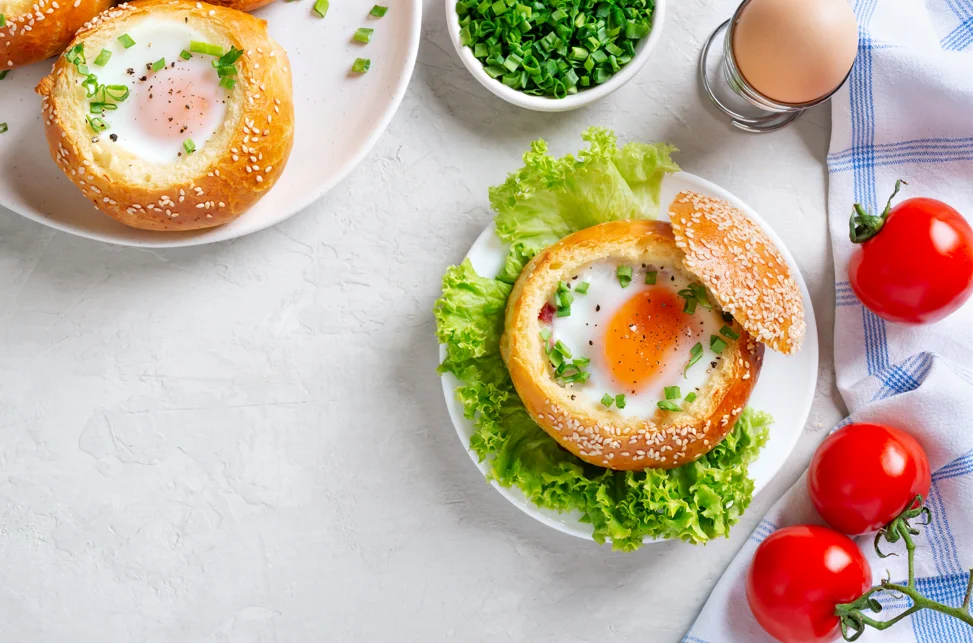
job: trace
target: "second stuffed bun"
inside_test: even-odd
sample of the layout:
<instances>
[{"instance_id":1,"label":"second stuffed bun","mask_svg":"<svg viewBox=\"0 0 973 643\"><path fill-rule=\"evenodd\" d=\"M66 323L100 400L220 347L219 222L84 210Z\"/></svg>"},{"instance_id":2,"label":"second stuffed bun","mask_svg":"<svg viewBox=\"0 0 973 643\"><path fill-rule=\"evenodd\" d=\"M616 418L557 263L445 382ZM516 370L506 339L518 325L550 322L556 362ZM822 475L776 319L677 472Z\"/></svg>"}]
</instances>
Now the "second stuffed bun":
<instances>
[{"instance_id":1,"label":"second stuffed bun","mask_svg":"<svg viewBox=\"0 0 973 643\"><path fill-rule=\"evenodd\" d=\"M49 74L38 86L49 147L58 166L99 210L127 225L148 230L192 230L220 225L235 219L261 199L280 177L292 148L294 120L290 66L285 51L267 35L266 22L236 10L185 0L169 0L162 2L141 1L124 4L103 13L81 30Z\"/></svg>"},{"instance_id":2,"label":"second stuffed bun","mask_svg":"<svg viewBox=\"0 0 973 643\"><path fill-rule=\"evenodd\" d=\"M716 447L730 431L745 407L759 376L766 344L787 354L799 350L805 326L801 291L778 249L757 224L725 202L688 192L679 193L670 207L671 223L659 221L613 221L573 233L536 255L521 272L508 302L501 351L515 387L532 418L562 446L590 464L621 470L674 467L693 461Z\"/></svg>"},{"instance_id":3,"label":"second stuffed bun","mask_svg":"<svg viewBox=\"0 0 973 643\"><path fill-rule=\"evenodd\" d=\"M0 73L49 58L61 53L84 24L112 5L114 0L21 0L0 0Z\"/></svg>"}]
</instances>

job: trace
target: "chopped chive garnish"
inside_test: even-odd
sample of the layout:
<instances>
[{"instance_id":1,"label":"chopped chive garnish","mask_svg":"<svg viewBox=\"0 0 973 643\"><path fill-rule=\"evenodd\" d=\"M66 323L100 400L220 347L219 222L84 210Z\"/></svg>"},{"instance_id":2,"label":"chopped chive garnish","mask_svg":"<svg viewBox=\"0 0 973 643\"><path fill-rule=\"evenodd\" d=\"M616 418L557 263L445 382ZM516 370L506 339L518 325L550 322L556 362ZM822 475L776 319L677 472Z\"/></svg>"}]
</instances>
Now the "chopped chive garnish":
<instances>
[{"instance_id":1,"label":"chopped chive garnish","mask_svg":"<svg viewBox=\"0 0 973 643\"><path fill-rule=\"evenodd\" d=\"M658 408L667 411L674 412L678 412L682 410L679 405L671 401L666 400L664 401L659 401L657 404Z\"/></svg>"},{"instance_id":2,"label":"chopped chive garnish","mask_svg":"<svg viewBox=\"0 0 973 643\"><path fill-rule=\"evenodd\" d=\"M561 381L566 384L577 383L585 383L589 377L589 374L579 369L574 363L569 365L566 365L560 377Z\"/></svg>"},{"instance_id":3,"label":"chopped chive garnish","mask_svg":"<svg viewBox=\"0 0 973 643\"><path fill-rule=\"evenodd\" d=\"M379 5L374 5L370 11L370 15L379 18L384 17L388 11L388 7Z\"/></svg>"},{"instance_id":4,"label":"chopped chive garnish","mask_svg":"<svg viewBox=\"0 0 973 643\"><path fill-rule=\"evenodd\" d=\"M0 13L0 28L4 28L6 25L6 19L4 14Z\"/></svg>"},{"instance_id":5,"label":"chopped chive garnish","mask_svg":"<svg viewBox=\"0 0 973 643\"><path fill-rule=\"evenodd\" d=\"M124 34L120 36L119 35L118 40L122 45L125 49L129 49L137 43L127 34Z\"/></svg>"},{"instance_id":6,"label":"chopped chive garnish","mask_svg":"<svg viewBox=\"0 0 973 643\"><path fill-rule=\"evenodd\" d=\"M580 282L574 289L575 293L580 294L586 294L588 290L590 283L588 282Z\"/></svg>"},{"instance_id":7,"label":"chopped chive garnish","mask_svg":"<svg viewBox=\"0 0 973 643\"><path fill-rule=\"evenodd\" d=\"M0 71L0 80L2 80L6 78L9 73L9 70L2 70L4 71Z\"/></svg>"},{"instance_id":8,"label":"chopped chive garnish","mask_svg":"<svg viewBox=\"0 0 973 643\"><path fill-rule=\"evenodd\" d=\"M691 284L686 288L681 290L677 293L679 297L684 298L685 302L683 313L692 314L696 311L697 304L702 306L707 309L711 309L712 306L709 304L706 293L704 288L698 284Z\"/></svg>"},{"instance_id":9,"label":"chopped chive garnish","mask_svg":"<svg viewBox=\"0 0 973 643\"><path fill-rule=\"evenodd\" d=\"M112 51L103 48L94 61L93 65L100 66L105 66L108 62L112 55Z\"/></svg>"},{"instance_id":10,"label":"chopped chive garnish","mask_svg":"<svg viewBox=\"0 0 973 643\"><path fill-rule=\"evenodd\" d=\"M728 326L724 325L720 330L720 334L732 340L738 340L740 337L739 333L738 333Z\"/></svg>"},{"instance_id":11,"label":"chopped chive garnish","mask_svg":"<svg viewBox=\"0 0 973 643\"><path fill-rule=\"evenodd\" d=\"M360 28L356 30L354 36L354 40L358 42L365 43L369 43L372 34L375 29L367 28Z\"/></svg>"},{"instance_id":12,"label":"chopped chive garnish","mask_svg":"<svg viewBox=\"0 0 973 643\"><path fill-rule=\"evenodd\" d=\"M191 154L196 151L196 146L192 139L186 139L183 144L184 149L187 154Z\"/></svg>"},{"instance_id":13,"label":"chopped chive garnish","mask_svg":"<svg viewBox=\"0 0 973 643\"><path fill-rule=\"evenodd\" d=\"M64 55L66 60L72 64L83 64L85 60L83 44L79 44L66 51Z\"/></svg>"},{"instance_id":14,"label":"chopped chive garnish","mask_svg":"<svg viewBox=\"0 0 973 643\"><path fill-rule=\"evenodd\" d=\"M221 46L199 41L191 41L189 51L192 53L197 53L215 56L220 56L224 53Z\"/></svg>"},{"instance_id":15,"label":"chopped chive garnish","mask_svg":"<svg viewBox=\"0 0 973 643\"><path fill-rule=\"evenodd\" d=\"M354 62L352 66L352 72L357 73L364 73L368 71L371 63L370 59L357 58Z\"/></svg>"},{"instance_id":16,"label":"chopped chive garnish","mask_svg":"<svg viewBox=\"0 0 973 643\"><path fill-rule=\"evenodd\" d=\"M189 51L183 50L180 53L180 58L181 58L188 61L192 58L192 54Z\"/></svg>"},{"instance_id":17,"label":"chopped chive garnish","mask_svg":"<svg viewBox=\"0 0 973 643\"><path fill-rule=\"evenodd\" d=\"M103 113L104 109L105 103L99 102L90 102L89 109L90 113L99 115Z\"/></svg>"},{"instance_id":18,"label":"chopped chive garnish","mask_svg":"<svg viewBox=\"0 0 973 643\"><path fill-rule=\"evenodd\" d=\"M108 97L117 102L122 102L128 98L130 91L128 87L124 85L108 85L103 87L107 97Z\"/></svg>"},{"instance_id":19,"label":"chopped chive garnish","mask_svg":"<svg viewBox=\"0 0 973 643\"><path fill-rule=\"evenodd\" d=\"M645 280L645 285L652 285L656 284L657 276L657 271L651 271L646 273Z\"/></svg>"},{"instance_id":20,"label":"chopped chive garnish","mask_svg":"<svg viewBox=\"0 0 973 643\"><path fill-rule=\"evenodd\" d=\"M703 348L702 343L698 342L690 349L690 359L686 366L684 370L684 378L685 378L689 368L696 364L701 358L703 354Z\"/></svg>"},{"instance_id":21,"label":"chopped chive garnish","mask_svg":"<svg viewBox=\"0 0 973 643\"><path fill-rule=\"evenodd\" d=\"M555 292L555 301L557 309L557 313L559 317L565 317L570 315L570 307L574 300L574 298L569 289L567 282L559 280L557 289Z\"/></svg>"},{"instance_id":22,"label":"chopped chive garnish","mask_svg":"<svg viewBox=\"0 0 973 643\"><path fill-rule=\"evenodd\" d=\"M633 59L638 42L650 31L654 12L653 2L528 3L516 0L454 0L459 21L461 45L470 47L484 68L495 70L507 64L507 72L489 74L506 85L527 94L559 98L576 93L583 88L603 83Z\"/></svg>"},{"instance_id":23,"label":"chopped chive garnish","mask_svg":"<svg viewBox=\"0 0 973 643\"><path fill-rule=\"evenodd\" d=\"M702 307L706 309L712 309L712 305L709 303L707 291L701 284L694 283L689 285L689 289L692 293L693 296Z\"/></svg>"},{"instance_id":24,"label":"chopped chive garnish","mask_svg":"<svg viewBox=\"0 0 973 643\"><path fill-rule=\"evenodd\" d=\"M583 369L587 367L590 363L590 358L584 357L580 357L573 360L573 364L578 367Z\"/></svg>"},{"instance_id":25,"label":"chopped chive garnish","mask_svg":"<svg viewBox=\"0 0 973 643\"><path fill-rule=\"evenodd\" d=\"M313 6L313 11L321 18L325 17L328 11L329 7L329 0L316 0Z\"/></svg>"},{"instance_id":26,"label":"chopped chive garnish","mask_svg":"<svg viewBox=\"0 0 973 643\"><path fill-rule=\"evenodd\" d=\"M710 348L714 353L719 354L727 347L726 341L715 335L711 335L710 342Z\"/></svg>"},{"instance_id":27,"label":"chopped chive garnish","mask_svg":"<svg viewBox=\"0 0 973 643\"><path fill-rule=\"evenodd\" d=\"M0 122L0 134L6 133L8 130L8 125L6 122L2 122L1 124Z\"/></svg>"},{"instance_id":28,"label":"chopped chive garnish","mask_svg":"<svg viewBox=\"0 0 973 643\"><path fill-rule=\"evenodd\" d=\"M94 75L88 75L80 85L86 90L86 98L93 98L99 91L99 86L97 79Z\"/></svg>"},{"instance_id":29,"label":"chopped chive garnish","mask_svg":"<svg viewBox=\"0 0 973 643\"><path fill-rule=\"evenodd\" d=\"M233 77L224 77L219 81L219 86L224 88L228 90L232 90L235 87L236 81Z\"/></svg>"},{"instance_id":30,"label":"chopped chive garnish","mask_svg":"<svg viewBox=\"0 0 973 643\"><path fill-rule=\"evenodd\" d=\"M620 409L624 409L626 405L625 394L619 394L615 396L615 405Z\"/></svg>"},{"instance_id":31,"label":"chopped chive garnish","mask_svg":"<svg viewBox=\"0 0 973 643\"><path fill-rule=\"evenodd\" d=\"M214 64L214 66L223 67L231 66L235 64L243 54L243 50L235 48L235 46L231 46L231 49L220 57Z\"/></svg>"},{"instance_id":32,"label":"chopped chive garnish","mask_svg":"<svg viewBox=\"0 0 973 643\"><path fill-rule=\"evenodd\" d=\"M694 402L697 398L697 394L695 392L691 392L685 396L685 401L689 403L690 403Z\"/></svg>"},{"instance_id":33,"label":"chopped chive garnish","mask_svg":"<svg viewBox=\"0 0 973 643\"><path fill-rule=\"evenodd\" d=\"M554 348L564 357L569 359L572 357L572 353L568 348L561 340L557 340Z\"/></svg>"},{"instance_id":34,"label":"chopped chive garnish","mask_svg":"<svg viewBox=\"0 0 973 643\"><path fill-rule=\"evenodd\" d=\"M616 270L616 276L622 288L626 287L632 282L633 270L630 266L619 266Z\"/></svg>"},{"instance_id":35,"label":"chopped chive garnish","mask_svg":"<svg viewBox=\"0 0 973 643\"><path fill-rule=\"evenodd\" d=\"M107 130L108 126L106 122L101 118L97 116L86 116L86 119L90 127L96 132L101 132Z\"/></svg>"},{"instance_id":36,"label":"chopped chive garnish","mask_svg":"<svg viewBox=\"0 0 973 643\"><path fill-rule=\"evenodd\" d=\"M151 67L151 71L157 72L166 66L165 58L162 58L152 63Z\"/></svg>"},{"instance_id":37,"label":"chopped chive garnish","mask_svg":"<svg viewBox=\"0 0 973 643\"><path fill-rule=\"evenodd\" d=\"M606 392L601 399L601 403L607 408L611 407L615 400L616 399Z\"/></svg>"},{"instance_id":38,"label":"chopped chive garnish","mask_svg":"<svg viewBox=\"0 0 973 643\"><path fill-rule=\"evenodd\" d=\"M664 388L664 393L667 400L680 399L678 398L682 397L680 389L678 386L668 386Z\"/></svg>"},{"instance_id":39,"label":"chopped chive garnish","mask_svg":"<svg viewBox=\"0 0 973 643\"><path fill-rule=\"evenodd\" d=\"M539 334L542 340L546 342L548 340L549 340L552 335L551 331L549 329L545 328L541 330Z\"/></svg>"}]
</instances>

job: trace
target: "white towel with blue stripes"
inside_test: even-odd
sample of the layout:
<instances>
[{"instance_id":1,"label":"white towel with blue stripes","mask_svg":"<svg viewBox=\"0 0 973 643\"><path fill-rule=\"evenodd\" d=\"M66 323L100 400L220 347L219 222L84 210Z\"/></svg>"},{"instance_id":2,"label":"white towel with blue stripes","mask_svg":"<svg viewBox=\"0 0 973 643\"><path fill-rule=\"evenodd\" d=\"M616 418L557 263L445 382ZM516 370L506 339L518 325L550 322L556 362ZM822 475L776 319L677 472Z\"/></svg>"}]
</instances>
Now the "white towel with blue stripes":
<instances>
[{"instance_id":1,"label":"white towel with blue stripes","mask_svg":"<svg viewBox=\"0 0 973 643\"><path fill-rule=\"evenodd\" d=\"M828 162L830 177L828 206L836 273L835 363L838 387L852 416L847 420L883 422L901 427L917 436L928 452L934 474L928 505L934 518L917 539L917 588L925 595L959 606L973 560L973 301L937 325L906 327L884 322L862 306L849 286L846 267L853 248L848 239L848 218L855 201L878 213L900 177L910 182L901 198L927 196L943 200L973 219L973 0L854 0L861 33L859 56L848 83L832 100L833 128ZM822 523L809 501L803 476L762 520L716 586L683 643L772 643L753 618L745 600L744 577L757 545L778 527L806 523ZM861 642L907 643L973 643L973 628L925 609L884 632L868 631ZM904 556L880 560L873 556L870 539L862 538L859 544L869 557L877 584L889 571L894 581L907 578ZM906 600L883 595L883 620L909 607Z\"/></svg>"}]
</instances>

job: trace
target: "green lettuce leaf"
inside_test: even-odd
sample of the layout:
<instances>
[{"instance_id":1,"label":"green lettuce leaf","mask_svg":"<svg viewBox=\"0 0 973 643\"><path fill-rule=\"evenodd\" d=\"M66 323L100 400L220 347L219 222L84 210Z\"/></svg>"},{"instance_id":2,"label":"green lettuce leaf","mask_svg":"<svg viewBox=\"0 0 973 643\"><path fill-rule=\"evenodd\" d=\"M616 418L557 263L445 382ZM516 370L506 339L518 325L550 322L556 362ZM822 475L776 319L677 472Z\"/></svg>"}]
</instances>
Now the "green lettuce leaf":
<instances>
[{"instance_id":1,"label":"green lettuce leaf","mask_svg":"<svg viewBox=\"0 0 973 643\"><path fill-rule=\"evenodd\" d=\"M662 176L678 169L669 157L672 146L631 143L619 149L613 132L592 128L583 135L589 146L576 160L570 155L557 160L547 155L544 141L536 141L524 158L525 166L489 194L497 216L497 233L512 247L502 271L493 279L478 275L468 261L448 269L443 279L443 294L434 307L438 339L446 348L446 358L439 371L453 373L462 382L456 394L475 429L469 445L481 461L489 461L491 478L506 486L516 486L536 505L563 512L576 511L591 525L596 542L610 541L615 549L636 550L646 537L680 539L696 544L727 535L752 500L753 484L746 471L766 441L771 417L746 408L729 435L714 449L695 462L674 469L621 472L593 466L572 455L534 423L518 397L500 355L499 346L503 331L505 306L513 283L530 256L571 232L612 219L653 217L656 213Z\"/></svg>"},{"instance_id":2,"label":"green lettuce leaf","mask_svg":"<svg viewBox=\"0 0 973 643\"><path fill-rule=\"evenodd\" d=\"M666 143L652 144L630 143L619 149L615 134L604 128L590 128L581 135L589 146L575 157L569 154L559 159L549 156L546 142L542 140L535 141L524 155L524 167L510 174L505 182L489 191L491 206L496 213L496 228L498 236L511 247L511 255L499 278L511 283L531 256L572 232L611 220L652 218L658 213L661 184L665 174L679 169L669 156L676 148Z\"/></svg>"}]
</instances>

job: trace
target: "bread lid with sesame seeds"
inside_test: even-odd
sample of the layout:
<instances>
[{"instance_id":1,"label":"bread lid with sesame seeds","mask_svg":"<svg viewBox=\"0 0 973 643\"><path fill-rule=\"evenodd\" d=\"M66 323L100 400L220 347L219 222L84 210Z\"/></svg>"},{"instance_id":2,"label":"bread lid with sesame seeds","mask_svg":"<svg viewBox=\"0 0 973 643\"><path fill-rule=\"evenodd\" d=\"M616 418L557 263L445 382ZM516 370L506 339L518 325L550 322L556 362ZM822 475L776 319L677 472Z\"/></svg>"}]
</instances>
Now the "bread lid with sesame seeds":
<instances>
[{"instance_id":1,"label":"bread lid with sesame seeds","mask_svg":"<svg viewBox=\"0 0 973 643\"><path fill-rule=\"evenodd\" d=\"M801 292L782 253L756 222L724 201L684 190L675 197L669 207L669 214L677 246L685 253L684 264L699 279L725 311L730 313L755 339L784 354L793 354L800 349L806 330L805 316Z\"/></svg>"}]
</instances>

